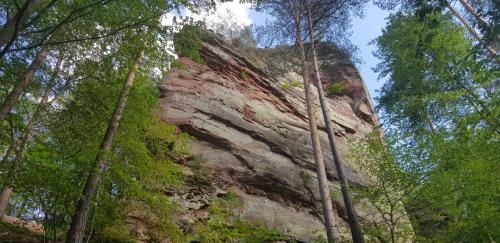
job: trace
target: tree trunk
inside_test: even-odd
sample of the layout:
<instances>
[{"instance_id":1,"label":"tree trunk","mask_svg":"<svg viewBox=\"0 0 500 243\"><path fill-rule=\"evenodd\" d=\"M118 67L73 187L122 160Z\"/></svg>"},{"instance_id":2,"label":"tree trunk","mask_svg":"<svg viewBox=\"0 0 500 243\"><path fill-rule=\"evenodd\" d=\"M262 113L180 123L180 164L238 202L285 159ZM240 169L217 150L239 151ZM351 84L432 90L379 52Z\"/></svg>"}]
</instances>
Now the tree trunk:
<instances>
[{"instance_id":1,"label":"tree trunk","mask_svg":"<svg viewBox=\"0 0 500 243\"><path fill-rule=\"evenodd\" d=\"M135 75L139 68L144 55L144 49L142 49L138 55L129 71L122 90L120 97L113 114L110 120L104 137L101 144L100 149L95 159L93 168L88 177L82 196L77 205L66 240L67 243L81 243L84 237L86 226L91 209L91 205L96 195L101 182L102 176L109 163L106 158L106 153L110 150L125 107L126 106L130 91L134 81Z\"/></svg>"},{"instance_id":2,"label":"tree trunk","mask_svg":"<svg viewBox=\"0 0 500 243\"><path fill-rule=\"evenodd\" d=\"M27 0L21 7L17 13L10 19L9 18L4 25L0 30L0 47L3 47L1 53L4 54L16 40L19 33L28 27L26 24L26 20L30 17L33 12L33 10L36 6L40 4L41 0Z\"/></svg>"},{"instance_id":3,"label":"tree trunk","mask_svg":"<svg viewBox=\"0 0 500 243\"><path fill-rule=\"evenodd\" d=\"M481 16L477 12L467 0L459 0L461 3L469 13L471 13L480 23L486 27L490 28L492 26Z\"/></svg>"},{"instance_id":4,"label":"tree trunk","mask_svg":"<svg viewBox=\"0 0 500 243\"><path fill-rule=\"evenodd\" d=\"M20 142L20 146L16 153L10 172L4 187L0 195L0 217L3 216L16 182L21 164L25 157L27 150L28 145L32 139L33 131L34 127L37 122L39 117L48 104L48 99L58 73L62 59L61 57L56 65L56 69L45 89L38 107L34 113L26 128L26 130Z\"/></svg>"},{"instance_id":5,"label":"tree trunk","mask_svg":"<svg viewBox=\"0 0 500 243\"><path fill-rule=\"evenodd\" d=\"M330 242L335 242L339 240L339 237L334 216L333 206L331 200L330 191L328 187L328 182L324 163L322 155L321 146L318 133L315 115L313 109L313 100L310 91L310 85L309 76L306 63L306 56L300 27L301 21L299 10L295 7L294 12L296 35L296 41L300 54L302 69L302 74L304 81L304 86L306 106L308 115L311 137L318 178L319 189L322 203L323 213L328 240Z\"/></svg>"},{"instance_id":6,"label":"tree trunk","mask_svg":"<svg viewBox=\"0 0 500 243\"><path fill-rule=\"evenodd\" d=\"M396 243L396 236L393 227L390 227L391 242L392 243Z\"/></svg>"},{"instance_id":7,"label":"tree trunk","mask_svg":"<svg viewBox=\"0 0 500 243\"><path fill-rule=\"evenodd\" d=\"M11 187L8 183L2 190L2 191L0 194L0 217L3 217L7 205L13 190L12 185Z\"/></svg>"},{"instance_id":8,"label":"tree trunk","mask_svg":"<svg viewBox=\"0 0 500 243\"><path fill-rule=\"evenodd\" d=\"M469 22L462 17L448 2L447 5L447 6L454 16L458 18L459 20L469 32L470 33L472 34L474 38L486 48L489 54L495 58L496 58L496 54L497 54L495 49L485 43L481 36L469 23Z\"/></svg>"},{"instance_id":9,"label":"tree trunk","mask_svg":"<svg viewBox=\"0 0 500 243\"><path fill-rule=\"evenodd\" d=\"M26 131L22 137L20 146L16 153L15 159L12 163L12 166L8 177L5 185L0 195L0 216L3 216L11 195L13 191L14 186L18 176L21 163L23 161L26 154L27 146L31 140L32 136L32 132L37 119L39 114L36 112L28 124Z\"/></svg>"},{"instance_id":10,"label":"tree trunk","mask_svg":"<svg viewBox=\"0 0 500 243\"><path fill-rule=\"evenodd\" d=\"M49 52L44 46L37 54L28 68L22 76L18 80L16 84L13 89L5 100L0 108L0 122L6 119L9 113L18 101L22 94L29 84L33 76L36 71L42 64Z\"/></svg>"},{"instance_id":11,"label":"tree trunk","mask_svg":"<svg viewBox=\"0 0 500 243\"><path fill-rule=\"evenodd\" d=\"M6 163L9 157L11 152L13 151L15 145L13 140L9 145L9 146L5 152L4 157L3 155L2 161L0 165Z\"/></svg>"},{"instance_id":12,"label":"tree trunk","mask_svg":"<svg viewBox=\"0 0 500 243\"><path fill-rule=\"evenodd\" d=\"M491 24L477 12L471 4L466 0L459 0L466 10L470 13L478 20L479 24L486 28L493 30ZM495 37L497 41L500 41L500 35L496 34Z\"/></svg>"},{"instance_id":13,"label":"tree trunk","mask_svg":"<svg viewBox=\"0 0 500 243\"><path fill-rule=\"evenodd\" d=\"M363 243L364 239L358 219L354 204L351 197L350 192L349 185L343 170L343 164L337 151L334 133L331 124L330 114L322 85L315 46L312 23L312 19L309 2L310 1L306 0L308 29L312 53L313 65L315 73L316 83L320 104L322 110L327 133L338 177L339 177L342 193L350 227L353 241L356 243Z\"/></svg>"}]
</instances>

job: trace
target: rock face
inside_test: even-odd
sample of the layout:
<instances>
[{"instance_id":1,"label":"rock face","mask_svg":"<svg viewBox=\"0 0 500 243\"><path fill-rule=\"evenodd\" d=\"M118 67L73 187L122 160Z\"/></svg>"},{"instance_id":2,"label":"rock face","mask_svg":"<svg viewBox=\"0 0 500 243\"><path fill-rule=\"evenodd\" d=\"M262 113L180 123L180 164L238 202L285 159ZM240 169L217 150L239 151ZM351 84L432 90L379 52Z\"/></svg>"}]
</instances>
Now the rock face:
<instances>
[{"instance_id":1,"label":"rock face","mask_svg":"<svg viewBox=\"0 0 500 243\"><path fill-rule=\"evenodd\" d=\"M43 242L43 234L44 230L43 225L37 223L33 221L27 221L11 216L4 215L0 219L0 242L5 242L28 243L34 243Z\"/></svg>"},{"instance_id":2,"label":"rock face","mask_svg":"<svg viewBox=\"0 0 500 243\"><path fill-rule=\"evenodd\" d=\"M188 181L182 192L172 192L171 196L181 204L183 213L179 217L180 221L187 221L206 216L206 209L211 199L232 190L241 197L243 204L239 214L250 223L259 223L278 230L303 242L312 242L319 232L323 232L318 189L310 135L308 128L300 70L296 53L289 46L272 49L260 49L244 52L228 45L218 36L211 34L206 39L200 52L206 63L200 64L186 58L178 59L185 67L172 69L164 79L161 88L160 113L162 120L175 125L196 138L191 149L193 154L201 156L205 162L201 165L210 170L211 182L201 186L197 183ZM376 122L369 96L355 67L333 44L325 43L319 46L319 56L322 67L322 75L324 88L335 82L341 82L345 88L341 93L328 98L338 145L348 179L353 186L367 186L367 176L359 173L355 161L351 161L348 155L348 140L361 136L372 128ZM323 118L318 114L321 142L332 192L337 220L340 224L342 233L348 234L345 212L324 125ZM358 208L359 213L362 217L368 209Z\"/></svg>"}]
</instances>

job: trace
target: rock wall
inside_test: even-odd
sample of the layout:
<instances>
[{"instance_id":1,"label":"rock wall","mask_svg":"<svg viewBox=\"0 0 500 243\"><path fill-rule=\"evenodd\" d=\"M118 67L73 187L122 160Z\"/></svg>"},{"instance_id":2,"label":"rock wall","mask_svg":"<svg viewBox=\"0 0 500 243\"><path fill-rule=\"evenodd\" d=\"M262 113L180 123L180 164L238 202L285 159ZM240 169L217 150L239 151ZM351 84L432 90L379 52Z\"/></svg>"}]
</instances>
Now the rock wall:
<instances>
[{"instance_id":1,"label":"rock wall","mask_svg":"<svg viewBox=\"0 0 500 243\"><path fill-rule=\"evenodd\" d=\"M257 49L244 52L228 45L218 36L210 34L206 39L200 52L206 63L200 64L186 58L178 59L186 67L174 68L164 78L161 88L160 113L162 120L177 125L180 129L196 138L191 149L193 154L203 157L205 161L202 166L209 169L211 176L210 183L200 183L193 174L182 191L173 191L168 194L179 202L182 208L179 217L180 224L205 215L211 199L233 190L242 198L243 206L238 213L249 222L262 224L277 229L299 241L312 242L317 232L323 232L318 189L310 137L308 128L300 70L296 53L289 46L270 49ZM376 118L366 89L354 65L331 43L322 43L318 49L324 87L335 82L342 82L346 88L343 93L328 98L329 108L332 112L334 128L341 156L344 160L346 174L352 186L367 186L367 177L359 172L356 163L348 158L348 140L361 136L372 128ZM334 202L336 216L341 225L341 231L348 235L349 230L345 221L346 216L322 117L318 114L321 142ZM359 214L363 217L369 209L358 208Z\"/></svg>"}]
</instances>

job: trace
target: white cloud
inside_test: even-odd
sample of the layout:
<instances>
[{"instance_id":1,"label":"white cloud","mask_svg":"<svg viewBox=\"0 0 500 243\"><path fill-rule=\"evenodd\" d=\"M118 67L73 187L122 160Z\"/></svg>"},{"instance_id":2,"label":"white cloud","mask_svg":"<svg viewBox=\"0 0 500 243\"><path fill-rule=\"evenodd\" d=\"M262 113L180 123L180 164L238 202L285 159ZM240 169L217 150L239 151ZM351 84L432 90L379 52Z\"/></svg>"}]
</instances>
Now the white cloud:
<instances>
[{"instance_id":1,"label":"white cloud","mask_svg":"<svg viewBox=\"0 0 500 243\"><path fill-rule=\"evenodd\" d=\"M166 13L161 17L161 21L162 25L169 26L173 26L173 20L175 17L179 19L185 17L189 17L196 21L204 21L209 29L211 27L218 23L231 24L230 28L239 28L253 24L252 23L252 19L250 17L250 12L251 4L247 3L240 3L236 0L230 2L218 3L215 10L207 11L201 11L198 13L194 13L187 9L181 11L181 14L171 13ZM168 52L176 56L173 50L173 41L167 41L166 49L168 49Z\"/></svg>"},{"instance_id":2,"label":"white cloud","mask_svg":"<svg viewBox=\"0 0 500 243\"><path fill-rule=\"evenodd\" d=\"M231 15L233 24L237 24L239 26L247 26L252 24L253 22L250 16L250 12L251 4L247 3L240 3L237 1L218 3L215 10L205 11L201 11L198 13L194 13L188 9L184 9L180 14L168 13L162 16L161 21L163 25L173 25L173 17L189 17L196 21L205 21L209 27L210 26L215 23L220 23L228 20L223 18Z\"/></svg>"},{"instance_id":3,"label":"white cloud","mask_svg":"<svg viewBox=\"0 0 500 243\"><path fill-rule=\"evenodd\" d=\"M246 26L252 24L252 21L249 15L251 5L248 3L243 4L236 1L228 2L218 3L215 11L209 11L201 12L197 14L193 13L190 11L186 11L186 16L191 17L195 20L205 20L209 26L213 23L219 23L225 20L220 18L226 15L230 15L234 16L234 19L237 24L241 26Z\"/></svg>"},{"instance_id":4,"label":"white cloud","mask_svg":"<svg viewBox=\"0 0 500 243\"><path fill-rule=\"evenodd\" d=\"M173 13L169 12L161 16L161 20L160 20L162 25L166 26L170 26L173 25L173 20L175 15Z\"/></svg>"}]
</instances>

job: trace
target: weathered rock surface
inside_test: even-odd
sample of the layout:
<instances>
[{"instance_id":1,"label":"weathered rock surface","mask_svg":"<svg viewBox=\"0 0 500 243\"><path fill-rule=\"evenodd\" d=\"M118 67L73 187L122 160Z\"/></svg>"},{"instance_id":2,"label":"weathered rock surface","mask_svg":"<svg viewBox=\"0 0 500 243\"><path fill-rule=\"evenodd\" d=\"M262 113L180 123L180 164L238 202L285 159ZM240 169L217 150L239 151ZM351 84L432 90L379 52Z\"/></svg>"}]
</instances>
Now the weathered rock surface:
<instances>
[{"instance_id":1,"label":"weathered rock surface","mask_svg":"<svg viewBox=\"0 0 500 243\"><path fill-rule=\"evenodd\" d=\"M33 221L26 221L22 219L11 216L3 215L0 220L0 242L25 243L32 243L43 242L43 234L44 230L43 225L37 223Z\"/></svg>"},{"instance_id":2,"label":"weathered rock surface","mask_svg":"<svg viewBox=\"0 0 500 243\"><path fill-rule=\"evenodd\" d=\"M301 82L296 55L290 48L260 49L247 53L241 52L225 43L218 36L210 35L204 43L200 52L206 63L200 64L186 58L179 59L186 67L171 70L164 79L161 87L160 114L164 121L174 124L196 138L192 147L192 153L203 157L206 161L202 166L209 168L213 177L208 185L200 186L190 181L183 192L175 192L170 195L183 206L183 215L178 217L186 221L196 217L204 217L211 198L230 190L234 191L242 198L243 204L240 215L247 220L278 229L300 241L312 242L317 232L323 230L321 218L318 189L302 86L286 84ZM361 136L372 128L376 120L370 100L360 77L353 64L332 44L321 44L319 54L323 69L322 77L324 88L334 82L342 82L346 87L345 93L328 98L341 156L344 160L346 174L352 185L367 186L367 176L360 173L355 162L348 157L348 140ZM337 220L341 222L342 231L348 232L342 201L322 117L318 117L322 147L334 198ZM362 216L367 209L358 208Z\"/></svg>"}]
</instances>

